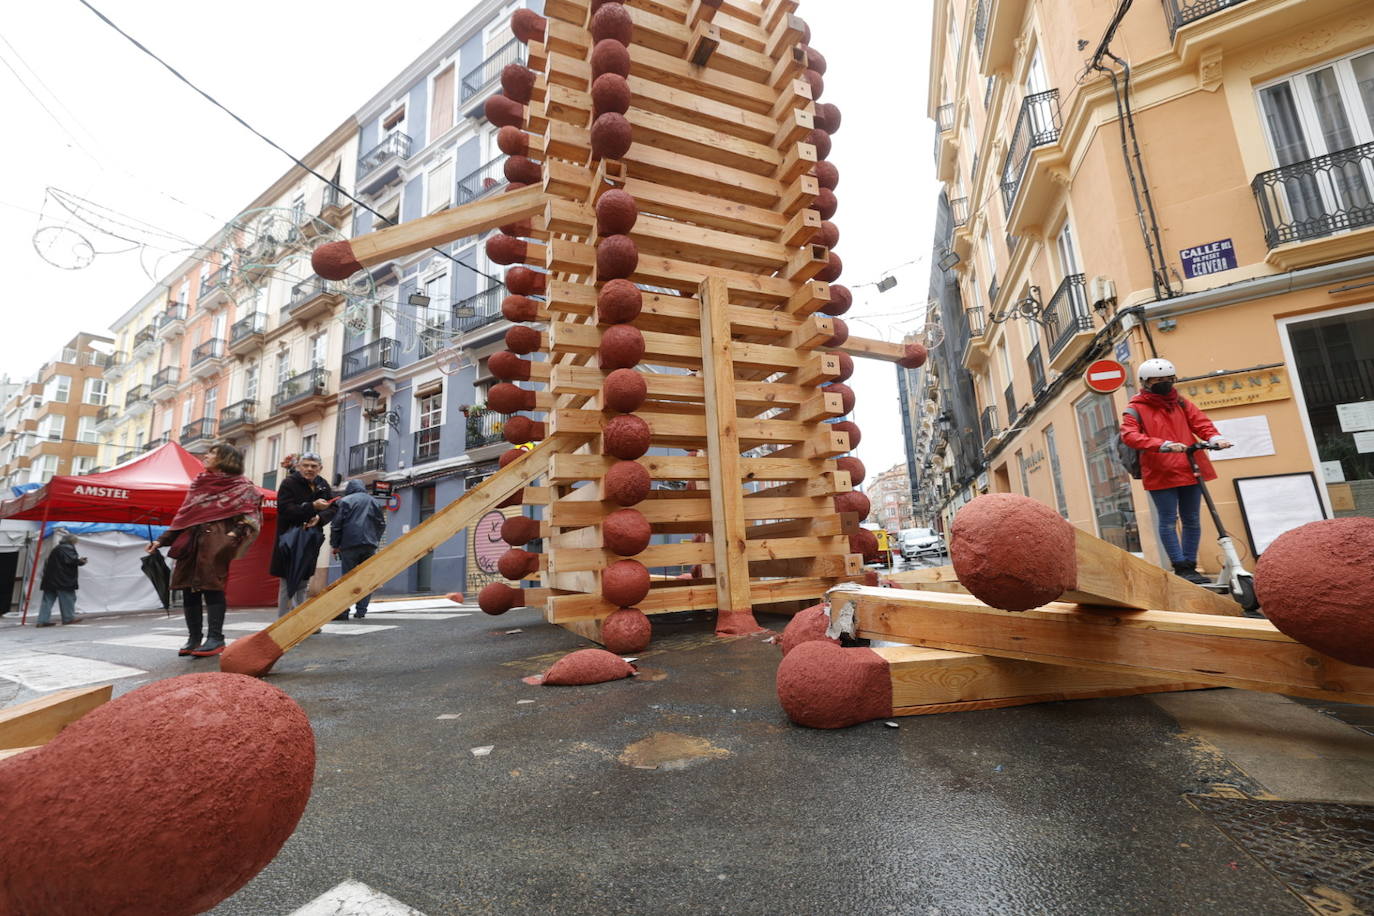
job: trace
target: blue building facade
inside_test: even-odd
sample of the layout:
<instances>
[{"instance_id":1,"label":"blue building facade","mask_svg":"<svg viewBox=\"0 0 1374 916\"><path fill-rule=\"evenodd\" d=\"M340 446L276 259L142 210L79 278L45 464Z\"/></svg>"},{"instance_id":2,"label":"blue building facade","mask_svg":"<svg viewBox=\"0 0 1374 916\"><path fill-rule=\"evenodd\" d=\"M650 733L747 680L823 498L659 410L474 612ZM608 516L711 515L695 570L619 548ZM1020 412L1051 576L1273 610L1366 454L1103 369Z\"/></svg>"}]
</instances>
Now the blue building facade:
<instances>
[{"instance_id":1,"label":"blue building facade","mask_svg":"<svg viewBox=\"0 0 1374 916\"><path fill-rule=\"evenodd\" d=\"M496 381L487 369L487 358L503 349L508 324L501 315L503 269L486 260L482 235L371 268L373 292L351 305L341 368L336 467L343 479L387 480L395 493L388 514L387 542L410 530L496 470L498 456L509 447L501 434L501 415L484 411L486 393ZM412 220L495 193L504 185L503 160L495 142L496 128L483 118L483 102L500 87L501 69L524 58L525 48L510 35L509 16L522 6L543 13L543 0L483 0L356 114L359 127L357 196L382 216L355 207L353 235ZM381 594L473 592L495 578L477 567L470 532L462 532L382 587Z\"/></svg>"}]
</instances>

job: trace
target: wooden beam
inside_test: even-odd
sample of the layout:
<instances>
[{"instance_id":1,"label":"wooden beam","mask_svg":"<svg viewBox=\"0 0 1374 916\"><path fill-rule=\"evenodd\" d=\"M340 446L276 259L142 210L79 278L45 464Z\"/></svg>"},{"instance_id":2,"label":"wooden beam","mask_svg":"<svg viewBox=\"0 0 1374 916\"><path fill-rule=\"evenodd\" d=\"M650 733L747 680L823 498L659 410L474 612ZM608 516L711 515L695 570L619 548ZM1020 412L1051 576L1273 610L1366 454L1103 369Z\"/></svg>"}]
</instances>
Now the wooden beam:
<instances>
[{"instance_id":1,"label":"wooden beam","mask_svg":"<svg viewBox=\"0 0 1374 916\"><path fill-rule=\"evenodd\" d=\"M1092 609L1057 603L1026 612L1007 612L989 607L966 595L858 587L830 595L836 608L853 603L857 636L1072 667L1121 672L1172 681L1232 687L1344 702L1374 704L1374 670L1334 660L1283 635L1267 620L1163 611Z\"/></svg>"},{"instance_id":2,"label":"wooden beam","mask_svg":"<svg viewBox=\"0 0 1374 916\"><path fill-rule=\"evenodd\" d=\"M1230 598L1205 589L1080 529L1076 529L1077 589L1062 596L1061 601L1148 609L1237 616L1243 615L1242 607Z\"/></svg>"},{"instance_id":3,"label":"wooden beam","mask_svg":"<svg viewBox=\"0 0 1374 916\"><path fill-rule=\"evenodd\" d=\"M0 749L27 749L48 743L64 728L99 706L109 701L112 695L112 684L63 690L0 710Z\"/></svg>"}]
</instances>

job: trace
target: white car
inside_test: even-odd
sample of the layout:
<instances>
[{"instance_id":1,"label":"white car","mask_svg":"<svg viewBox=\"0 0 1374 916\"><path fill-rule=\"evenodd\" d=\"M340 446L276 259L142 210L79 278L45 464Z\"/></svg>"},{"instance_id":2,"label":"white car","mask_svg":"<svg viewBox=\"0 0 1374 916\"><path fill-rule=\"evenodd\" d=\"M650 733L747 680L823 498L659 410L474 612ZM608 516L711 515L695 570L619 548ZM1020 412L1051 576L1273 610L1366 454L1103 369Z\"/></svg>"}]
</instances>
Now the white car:
<instances>
[{"instance_id":1,"label":"white car","mask_svg":"<svg viewBox=\"0 0 1374 916\"><path fill-rule=\"evenodd\" d=\"M915 528L903 530L900 535L900 551L903 559L913 559L929 555L940 555L946 552L943 540L939 534L930 528Z\"/></svg>"}]
</instances>

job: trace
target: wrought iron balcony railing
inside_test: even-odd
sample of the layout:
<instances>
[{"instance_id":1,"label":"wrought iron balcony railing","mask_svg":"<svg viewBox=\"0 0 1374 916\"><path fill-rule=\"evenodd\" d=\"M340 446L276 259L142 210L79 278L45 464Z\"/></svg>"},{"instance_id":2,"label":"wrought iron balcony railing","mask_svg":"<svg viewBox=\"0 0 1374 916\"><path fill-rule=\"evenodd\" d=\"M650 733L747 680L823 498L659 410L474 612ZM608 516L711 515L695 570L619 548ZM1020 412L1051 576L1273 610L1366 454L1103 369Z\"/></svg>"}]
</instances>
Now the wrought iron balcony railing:
<instances>
[{"instance_id":1,"label":"wrought iron balcony railing","mask_svg":"<svg viewBox=\"0 0 1374 916\"><path fill-rule=\"evenodd\" d=\"M350 447L348 462L348 472L350 476L370 472L387 471L387 439L374 439Z\"/></svg>"},{"instance_id":2,"label":"wrought iron balcony railing","mask_svg":"<svg viewBox=\"0 0 1374 916\"><path fill-rule=\"evenodd\" d=\"M111 404L107 404L98 410L96 416L96 425L102 424L116 420L120 412L117 405Z\"/></svg>"},{"instance_id":3,"label":"wrought iron balcony railing","mask_svg":"<svg viewBox=\"0 0 1374 916\"><path fill-rule=\"evenodd\" d=\"M157 325L150 323L135 333L134 340L134 348L136 349L145 345L154 343L156 340L156 335Z\"/></svg>"},{"instance_id":4,"label":"wrought iron balcony railing","mask_svg":"<svg viewBox=\"0 0 1374 916\"><path fill-rule=\"evenodd\" d=\"M1028 163L1031 152L1034 148L1058 142L1061 126L1058 89L1051 89L1024 97L1011 143L1004 159L1001 182L1004 207L1009 212L1014 203Z\"/></svg>"},{"instance_id":5,"label":"wrought iron balcony railing","mask_svg":"<svg viewBox=\"0 0 1374 916\"><path fill-rule=\"evenodd\" d=\"M462 76L461 101L465 102L498 78L505 67L514 63L523 63L525 59L525 45L517 39L512 39L475 67Z\"/></svg>"},{"instance_id":6,"label":"wrought iron balcony railing","mask_svg":"<svg viewBox=\"0 0 1374 916\"><path fill-rule=\"evenodd\" d=\"M189 366L194 367L209 360L222 358L224 354L224 341L219 339L214 339L204 342L193 349Z\"/></svg>"},{"instance_id":7,"label":"wrought iron balcony railing","mask_svg":"<svg viewBox=\"0 0 1374 916\"><path fill-rule=\"evenodd\" d=\"M143 445L140 449L144 452L149 452L166 444L170 441L170 434L165 434L156 437Z\"/></svg>"},{"instance_id":8,"label":"wrought iron balcony railing","mask_svg":"<svg viewBox=\"0 0 1374 916\"><path fill-rule=\"evenodd\" d=\"M347 379L382 367L394 369L399 365L400 344L397 340L389 338L381 338L344 354L341 373L341 379Z\"/></svg>"},{"instance_id":9,"label":"wrought iron balcony railing","mask_svg":"<svg viewBox=\"0 0 1374 916\"><path fill-rule=\"evenodd\" d=\"M971 337L976 338L984 336L986 329L986 322L984 309L980 305L966 309L966 315Z\"/></svg>"},{"instance_id":10,"label":"wrought iron balcony railing","mask_svg":"<svg viewBox=\"0 0 1374 916\"><path fill-rule=\"evenodd\" d=\"M236 322L231 326L230 337L231 344L235 344L254 335L265 332L266 316L262 313L254 313Z\"/></svg>"},{"instance_id":11,"label":"wrought iron balcony railing","mask_svg":"<svg viewBox=\"0 0 1374 916\"><path fill-rule=\"evenodd\" d=\"M279 412L285 407L308 398L326 393L328 382L328 371L322 368L316 367L286 379L272 399L271 404L273 413Z\"/></svg>"},{"instance_id":12,"label":"wrought iron balcony railing","mask_svg":"<svg viewBox=\"0 0 1374 916\"><path fill-rule=\"evenodd\" d=\"M121 453L115 460L115 465L121 465L130 460L136 457L140 454L140 450L136 449Z\"/></svg>"},{"instance_id":13,"label":"wrought iron balcony railing","mask_svg":"<svg viewBox=\"0 0 1374 916\"><path fill-rule=\"evenodd\" d=\"M360 157L358 165L358 176L363 176L379 167L388 160L395 157L403 159L409 159L412 141L411 137L399 131L391 131L375 146Z\"/></svg>"},{"instance_id":14,"label":"wrought iron balcony railing","mask_svg":"<svg viewBox=\"0 0 1374 916\"><path fill-rule=\"evenodd\" d=\"M1044 324L1050 344L1050 356L1052 361L1076 334L1093 330L1083 274L1072 274L1062 281L1044 310Z\"/></svg>"},{"instance_id":15,"label":"wrought iron balcony railing","mask_svg":"<svg viewBox=\"0 0 1374 916\"><path fill-rule=\"evenodd\" d=\"M491 410L485 410L480 413L472 413L467 416L465 422L465 449L469 450L504 441L504 422L502 416Z\"/></svg>"},{"instance_id":16,"label":"wrought iron balcony railing","mask_svg":"<svg viewBox=\"0 0 1374 916\"><path fill-rule=\"evenodd\" d=\"M186 309L184 305L180 303L172 303L158 316L157 321L158 328L162 328L175 322L184 320L186 316Z\"/></svg>"},{"instance_id":17,"label":"wrought iron balcony railing","mask_svg":"<svg viewBox=\"0 0 1374 916\"><path fill-rule=\"evenodd\" d=\"M175 386L179 384L180 380L180 368L176 366L167 366L160 370L154 377L151 387L154 391L164 386Z\"/></svg>"},{"instance_id":18,"label":"wrought iron balcony railing","mask_svg":"<svg viewBox=\"0 0 1374 916\"><path fill-rule=\"evenodd\" d=\"M1184 25L1244 2L1244 0L1163 0L1165 12L1169 19L1171 35Z\"/></svg>"},{"instance_id":19,"label":"wrought iron balcony railing","mask_svg":"<svg viewBox=\"0 0 1374 916\"><path fill-rule=\"evenodd\" d=\"M954 227L960 227L966 225L969 219L969 201L967 197L962 197L952 200L950 203L952 219Z\"/></svg>"},{"instance_id":20,"label":"wrought iron balcony railing","mask_svg":"<svg viewBox=\"0 0 1374 916\"><path fill-rule=\"evenodd\" d=\"M419 464L436 460L440 457L441 449L441 434L442 426L434 426L419 430L414 433L414 444L412 464Z\"/></svg>"},{"instance_id":21,"label":"wrought iron balcony railing","mask_svg":"<svg viewBox=\"0 0 1374 916\"><path fill-rule=\"evenodd\" d=\"M1261 173L1252 180L1252 187L1260 212L1267 246L1272 249L1282 244L1327 236L1341 231L1374 225L1374 143L1367 143Z\"/></svg>"},{"instance_id":22,"label":"wrought iron balcony railing","mask_svg":"<svg viewBox=\"0 0 1374 916\"><path fill-rule=\"evenodd\" d=\"M947 103L939 106L937 109L936 119L938 131L942 133L951 130L954 125L954 112L955 106L951 103Z\"/></svg>"},{"instance_id":23,"label":"wrought iron balcony railing","mask_svg":"<svg viewBox=\"0 0 1374 916\"><path fill-rule=\"evenodd\" d=\"M230 268L226 265L209 275L200 283L198 297L200 299L206 299L217 290L228 286L230 275Z\"/></svg>"},{"instance_id":24,"label":"wrought iron balcony railing","mask_svg":"<svg viewBox=\"0 0 1374 916\"><path fill-rule=\"evenodd\" d=\"M180 442L184 447L190 443L215 438L216 422L213 418L203 418L187 424L182 428Z\"/></svg>"},{"instance_id":25,"label":"wrought iron balcony railing","mask_svg":"<svg viewBox=\"0 0 1374 916\"><path fill-rule=\"evenodd\" d=\"M352 201L347 198L338 188L333 185L329 185L324 188L322 197L321 210L321 214L332 209L342 209L351 205Z\"/></svg>"},{"instance_id":26,"label":"wrought iron balcony railing","mask_svg":"<svg viewBox=\"0 0 1374 916\"><path fill-rule=\"evenodd\" d=\"M505 155L494 158L462 178L458 183L456 195L458 204L469 202L507 183L504 173Z\"/></svg>"},{"instance_id":27,"label":"wrought iron balcony railing","mask_svg":"<svg viewBox=\"0 0 1374 916\"><path fill-rule=\"evenodd\" d=\"M314 275L296 283L292 286L289 300L286 309L289 312L318 297L338 293L333 282L317 275Z\"/></svg>"},{"instance_id":28,"label":"wrought iron balcony railing","mask_svg":"<svg viewBox=\"0 0 1374 916\"><path fill-rule=\"evenodd\" d=\"M219 414L219 427L221 432L254 423L257 406L255 400L245 399L223 408Z\"/></svg>"},{"instance_id":29,"label":"wrought iron balcony railing","mask_svg":"<svg viewBox=\"0 0 1374 916\"><path fill-rule=\"evenodd\" d=\"M459 334L469 333L504 317L500 307L503 296L504 286L496 285L464 299L455 304L452 311L452 327Z\"/></svg>"},{"instance_id":30,"label":"wrought iron balcony railing","mask_svg":"<svg viewBox=\"0 0 1374 916\"><path fill-rule=\"evenodd\" d=\"M980 416L980 422L982 434L985 441L989 440L999 431L997 419L997 411L996 406L990 405L983 409Z\"/></svg>"}]
</instances>

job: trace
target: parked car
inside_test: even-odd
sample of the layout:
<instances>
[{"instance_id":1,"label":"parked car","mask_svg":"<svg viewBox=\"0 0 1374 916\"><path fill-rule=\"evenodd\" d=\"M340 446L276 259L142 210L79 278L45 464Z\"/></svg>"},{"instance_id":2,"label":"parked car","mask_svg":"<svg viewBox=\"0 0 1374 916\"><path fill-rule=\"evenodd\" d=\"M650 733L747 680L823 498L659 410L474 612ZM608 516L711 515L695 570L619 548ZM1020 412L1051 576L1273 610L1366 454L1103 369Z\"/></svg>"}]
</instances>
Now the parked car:
<instances>
[{"instance_id":1,"label":"parked car","mask_svg":"<svg viewBox=\"0 0 1374 916\"><path fill-rule=\"evenodd\" d=\"M900 551L903 559L914 559L925 556L942 555L947 552L943 539L937 532L929 528L914 528L902 530L900 537Z\"/></svg>"}]
</instances>

